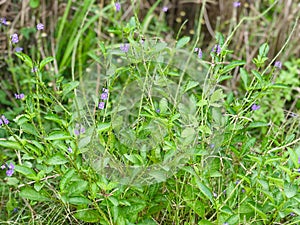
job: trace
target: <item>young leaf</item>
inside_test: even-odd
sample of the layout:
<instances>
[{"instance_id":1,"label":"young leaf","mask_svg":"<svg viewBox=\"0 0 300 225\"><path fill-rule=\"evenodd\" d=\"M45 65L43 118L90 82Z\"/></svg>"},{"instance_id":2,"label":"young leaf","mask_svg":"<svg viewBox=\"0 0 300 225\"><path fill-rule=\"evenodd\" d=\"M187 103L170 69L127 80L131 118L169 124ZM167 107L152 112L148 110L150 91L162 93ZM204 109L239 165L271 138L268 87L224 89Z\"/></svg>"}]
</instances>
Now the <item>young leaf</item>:
<instances>
[{"instance_id":1,"label":"young leaf","mask_svg":"<svg viewBox=\"0 0 300 225\"><path fill-rule=\"evenodd\" d=\"M240 68L240 75L243 82L244 86L246 90L248 89L248 85L249 75L247 71L243 68Z\"/></svg>"},{"instance_id":2,"label":"young leaf","mask_svg":"<svg viewBox=\"0 0 300 225\"><path fill-rule=\"evenodd\" d=\"M83 192L87 189L88 183L88 182L83 180L80 180L76 181L70 184L70 186L68 186L67 190L68 196L70 196L74 194L78 195L79 194Z\"/></svg>"},{"instance_id":3,"label":"young leaf","mask_svg":"<svg viewBox=\"0 0 300 225\"><path fill-rule=\"evenodd\" d=\"M53 57L48 57L44 59L39 63L39 70L41 71L44 67L44 66L52 61L54 61L55 58Z\"/></svg>"},{"instance_id":4,"label":"young leaf","mask_svg":"<svg viewBox=\"0 0 300 225\"><path fill-rule=\"evenodd\" d=\"M61 131L54 131L50 133L48 137L45 138L45 140L61 140L70 139L71 137L68 133Z\"/></svg>"},{"instance_id":5,"label":"young leaf","mask_svg":"<svg viewBox=\"0 0 300 225\"><path fill-rule=\"evenodd\" d=\"M58 153L47 160L47 164L52 165L59 165L64 164L69 161L62 155L63 154Z\"/></svg>"},{"instance_id":6,"label":"young leaf","mask_svg":"<svg viewBox=\"0 0 300 225\"><path fill-rule=\"evenodd\" d=\"M183 37L179 40L178 41L176 44L176 48L179 49L186 45L190 40L190 37L186 36Z\"/></svg>"},{"instance_id":7,"label":"young leaf","mask_svg":"<svg viewBox=\"0 0 300 225\"><path fill-rule=\"evenodd\" d=\"M74 217L85 222L91 223L95 223L99 222L99 221L101 217L97 211L96 210L88 209L89 210L85 210L77 211L74 215Z\"/></svg>"},{"instance_id":8,"label":"young leaf","mask_svg":"<svg viewBox=\"0 0 300 225\"><path fill-rule=\"evenodd\" d=\"M27 55L21 52L15 52L15 55L19 58L28 66L32 69L33 67L33 63L30 57Z\"/></svg>"},{"instance_id":9,"label":"young leaf","mask_svg":"<svg viewBox=\"0 0 300 225\"><path fill-rule=\"evenodd\" d=\"M60 182L59 186L61 191L63 191L68 183L69 183L73 176L75 172L76 171L72 168L70 168L63 176L60 181Z\"/></svg>"}]
</instances>

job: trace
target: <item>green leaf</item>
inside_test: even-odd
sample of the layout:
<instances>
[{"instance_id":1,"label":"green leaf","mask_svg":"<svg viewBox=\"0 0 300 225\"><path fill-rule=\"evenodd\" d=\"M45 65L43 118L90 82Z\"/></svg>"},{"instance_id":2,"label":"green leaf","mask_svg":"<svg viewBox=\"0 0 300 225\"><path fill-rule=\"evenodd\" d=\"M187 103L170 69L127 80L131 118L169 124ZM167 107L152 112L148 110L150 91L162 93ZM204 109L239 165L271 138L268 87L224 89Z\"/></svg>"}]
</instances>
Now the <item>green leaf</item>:
<instances>
[{"instance_id":1,"label":"green leaf","mask_svg":"<svg viewBox=\"0 0 300 225\"><path fill-rule=\"evenodd\" d=\"M261 45L259 49L259 55L263 57L266 57L269 51L269 45L266 43L265 43Z\"/></svg>"},{"instance_id":2,"label":"green leaf","mask_svg":"<svg viewBox=\"0 0 300 225\"><path fill-rule=\"evenodd\" d=\"M69 196L70 196L74 194L78 195L79 194L83 192L87 189L88 183L88 182L83 180L79 180L77 181L76 181L70 184L70 187L69 185L67 189L68 195Z\"/></svg>"},{"instance_id":3,"label":"green leaf","mask_svg":"<svg viewBox=\"0 0 300 225\"><path fill-rule=\"evenodd\" d=\"M46 161L48 163L46 164L53 165L59 165L64 164L69 161L67 160L69 159L64 158L66 157L61 154L59 153L55 155L50 158Z\"/></svg>"},{"instance_id":4,"label":"green leaf","mask_svg":"<svg viewBox=\"0 0 300 225\"><path fill-rule=\"evenodd\" d=\"M76 171L72 168L70 168L62 177L60 181L60 182L59 186L61 191L63 191L68 183L69 183L73 176L75 172Z\"/></svg>"},{"instance_id":5,"label":"green leaf","mask_svg":"<svg viewBox=\"0 0 300 225\"><path fill-rule=\"evenodd\" d=\"M23 131L24 132L28 134L34 135L34 136L38 137L39 135L38 131L36 130L35 126L31 125L33 124L28 123L24 123L20 125L20 126Z\"/></svg>"},{"instance_id":6,"label":"green leaf","mask_svg":"<svg viewBox=\"0 0 300 225\"><path fill-rule=\"evenodd\" d=\"M259 72L255 71L256 70L251 70L251 72L259 81L261 84L263 81L263 79Z\"/></svg>"},{"instance_id":7,"label":"green leaf","mask_svg":"<svg viewBox=\"0 0 300 225\"><path fill-rule=\"evenodd\" d=\"M44 119L58 123L60 125L66 124L66 122L60 118L55 114L47 114L44 118Z\"/></svg>"},{"instance_id":8,"label":"green leaf","mask_svg":"<svg viewBox=\"0 0 300 225\"><path fill-rule=\"evenodd\" d=\"M64 99L68 93L69 93L76 88L79 84L79 82L77 81L72 81L64 85L63 86L63 90L62 95L63 95L62 99Z\"/></svg>"},{"instance_id":9,"label":"green leaf","mask_svg":"<svg viewBox=\"0 0 300 225\"><path fill-rule=\"evenodd\" d=\"M208 187L204 184L196 177L196 180L195 178L196 183L200 190L204 195L206 197L213 203L213 197L212 193Z\"/></svg>"},{"instance_id":10,"label":"green leaf","mask_svg":"<svg viewBox=\"0 0 300 225\"><path fill-rule=\"evenodd\" d=\"M77 211L74 215L74 217L85 222L87 222L94 223L99 222L100 218L101 218L99 214L96 210L89 209L87 210Z\"/></svg>"},{"instance_id":11,"label":"green leaf","mask_svg":"<svg viewBox=\"0 0 300 225\"><path fill-rule=\"evenodd\" d=\"M255 210L255 212L259 215L264 219L267 219L268 218L266 214L259 208L258 209L258 205L257 204L253 204L249 202L247 202L247 205L251 207L251 208Z\"/></svg>"},{"instance_id":12,"label":"green leaf","mask_svg":"<svg viewBox=\"0 0 300 225\"><path fill-rule=\"evenodd\" d=\"M18 143L14 141L6 140L0 140L0 146L6 148L16 149L21 150L23 149L21 145Z\"/></svg>"},{"instance_id":13,"label":"green leaf","mask_svg":"<svg viewBox=\"0 0 300 225\"><path fill-rule=\"evenodd\" d=\"M213 223L207 220L202 220L198 222L198 225L213 225Z\"/></svg>"},{"instance_id":14,"label":"green leaf","mask_svg":"<svg viewBox=\"0 0 300 225\"><path fill-rule=\"evenodd\" d=\"M27 55L21 52L15 52L15 55L23 61L26 65L30 67L31 70L33 67L33 63L30 57Z\"/></svg>"},{"instance_id":15,"label":"green leaf","mask_svg":"<svg viewBox=\"0 0 300 225\"><path fill-rule=\"evenodd\" d=\"M31 8L35 8L39 7L40 3L40 1L38 0L30 0L29 5Z\"/></svg>"},{"instance_id":16,"label":"green leaf","mask_svg":"<svg viewBox=\"0 0 300 225\"><path fill-rule=\"evenodd\" d=\"M39 201L41 202L46 201L50 201L50 199L49 198L45 196L33 189L28 187L27 187L23 189L22 189L19 194L21 197L26 198L30 200Z\"/></svg>"},{"instance_id":17,"label":"green leaf","mask_svg":"<svg viewBox=\"0 0 300 225\"><path fill-rule=\"evenodd\" d=\"M223 100L225 96L223 93L223 90L221 89L219 89L215 91L212 95L210 99L211 104L212 103L216 102L220 100Z\"/></svg>"},{"instance_id":18,"label":"green leaf","mask_svg":"<svg viewBox=\"0 0 300 225\"><path fill-rule=\"evenodd\" d=\"M161 51L167 47L167 43L163 42L161 42L157 43L155 46L154 44L153 50L154 48L154 52L158 52Z\"/></svg>"},{"instance_id":19,"label":"green leaf","mask_svg":"<svg viewBox=\"0 0 300 225\"><path fill-rule=\"evenodd\" d=\"M220 74L225 74L237 67L245 64L247 62L243 61L234 61L232 62L224 67L224 68L220 70Z\"/></svg>"},{"instance_id":20,"label":"green leaf","mask_svg":"<svg viewBox=\"0 0 300 225\"><path fill-rule=\"evenodd\" d=\"M54 61L55 58L53 57L48 57L44 59L40 62L39 66L39 70L42 70L46 64L51 63L49 62Z\"/></svg>"},{"instance_id":21,"label":"green leaf","mask_svg":"<svg viewBox=\"0 0 300 225\"><path fill-rule=\"evenodd\" d=\"M54 131L50 133L48 137L45 138L45 140L61 140L70 139L71 137L68 133L61 131Z\"/></svg>"},{"instance_id":22,"label":"green leaf","mask_svg":"<svg viewBox=\"0 0 300 225\"><path fill-rule=\"evenodd\" d=\"M269 126L269 123L258 121L254 121L256 122L251 122L248 127L249 128L265 127Z\"/></svg>"},{"instance_id":23,"label":"green leaf","mask_svg":"<svg viewBox=\"0 0 300 225\"><path fill-rule=\"evenodd\" d=\"M194 81L189 81L186 87L185 88L184 92L186 92L191 89L195 87L199 86L199 83Z\"/></svg>"},{"instance_id":24,"label":"green leaf","mask_svg":"<svg viewBox=\"0 0 300 225\"><path fill-rule=\"evenodd\" d=\"M31 168L21 165L15 165L15 171L16 171L22 174L31 179L36 178L37 178L36 176L36 172Z\"/></svg>"},{"instance_id":25,"label":"green leaf","mask_svg":"<svg viewBox=\"0 0 300 225\"><path fill-rule=\"evenodd\" d=\"M71 197L67 199L67 202L74 205L86 205L91 203L92 202L88 199L84 197L80 196L75 196L77 197Z\"/></svg>"},{"instance_id":26,"label":"green leaf","mask_svg":"<svg viewBox=\"0 0 300 225\"><path fill-rule=\"evenodd\" d=\"M240 75L244 85L244 86L247 91L248 85L249 75L247 71L243 68L240 68Z\"/></svg>"},{"instance_id":27,"label":"green leaf","mask_svg":"<svg viewBox=\"0 0 300 225\"><path fill-rule=\"evenodd\" d=\"M109 130L111 126L111 123L100 123L97 128L97 130L99 133L105 131Z\"/></svg>"},{"instance_id":28,"label":"green leaf","mask_svg":"<svg viewBox=\"0 0 300 225\"><path fill-rule=\"evenodd\" d=\"M178 41L176 44L176 48L179 49L186 45L190 40L190 37L186 36L183 37L179 40Z\"/></svg>"},{"instance_id":29,"label":"green leaf","mask_svg":"<svg viewBox=\"0 0 300 225\"><path fill-rule=\"evenodd\" d=\"M159 108L161 113L166 113L168 109L168 102L166 98L162 98L159 103Z\"/></svg>"},{"instance_id":30,"label":"green leaf","mask_svg":"<svg viewBox=\"0 0 300 225\"><path fill-rule=\"evenodd\" d=\"M292 149L291 148L287 148L289 155L290 160L291 160L296 168L298 168L299 164L298 163L298 156L296 152Z\"/></svg>"}]
</instances>

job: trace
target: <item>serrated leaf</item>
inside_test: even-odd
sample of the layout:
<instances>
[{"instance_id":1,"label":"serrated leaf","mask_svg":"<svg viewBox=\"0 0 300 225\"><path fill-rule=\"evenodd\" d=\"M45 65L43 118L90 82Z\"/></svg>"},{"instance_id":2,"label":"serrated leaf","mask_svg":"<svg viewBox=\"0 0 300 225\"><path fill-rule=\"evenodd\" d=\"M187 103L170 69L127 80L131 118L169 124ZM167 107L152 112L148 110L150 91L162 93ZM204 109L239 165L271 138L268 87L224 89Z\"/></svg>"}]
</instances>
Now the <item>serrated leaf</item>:
<instances>
[{"instance_id":1,"label":"serrated leaf","mask_svg":"<svg viewBox=\"0 0 300 225\"><path fill-rule=\"evenodd\" d=\"M72 168L70 168L62 177L60 181L60 182L59 186L61 191L63 191L68 183L69 183L75 173L75 170Z\"/></svg>"},{"instance_id":2,"label":"serrated leaf","mask_svg":"<svg viewBox=\"0 0 300 225\"><path fill-rule=\"evenodd\" d=\"M83 180L80 180L76 181L70 184L67 189L68 196L70 196L74 194L78 195L79 194L85 191L86 189L87 191L88 182Z\"/></svg>"},{"instance_id":3,"label":"serrated leaf","mask_svg":"<svg viewBox=\"0 0 300 225\"><path fill-rule=\"evenodd\" d=\"M73 90L79 85L79 82L77 81L72 81L68 83L64 85L63 84L62 99L64 99L65 98L67 94L68 94Z\"/></svg>"},{"instance_id":4,"label":"serrated leaf","mask_svg":"<svg viewBox=\"0 0 300 225\"><path fill-rule=\"evenodd\" d=\"M50 133L48 137L45 138L45 140L61 140L70 139L71 137L68 133L61 131L54 131Z\"/></svg>"},{"instance_id":5,"label":"serrated leaf","mask_svg":"<svg viewBox=\"0 0 300 225\"><path fill-rule=\"evenodd\" d=\"M190 40L190 37L186 36L183 37L177 41L176 46L177 49L179 49L186 45Z\"/></svg>"},{"instance_id":6,"label":"serrated leaf","mask_svg":"<svg viewBox=\"0 0 300 225\"><path fill-rule=\"evenodd\" d=\"M67 160L69 159L64 158L66 157L61 154L59 153L55 155L50 158L46 161L48 163L46 164L53 165L59 165L64 164L69 161Z\"/></svg>"},{"instance_id":7,"label":"serrated leaf","mask_svg":"<svg viewBox=\"0 0 300 225\"><path fill-rule=\"evenodd\" d=\"M74 214L74 217L85 222L94 223L99 222L99 221L101 218L98 212L98 211L90 209L86 210L78 211Z\"/></svg>"},{"instance_id":8,"label":"serrated leaf","mask_svg":"<svg viewBox=\"0 0 300 225\"><path fill-rule=\"evenodd\" d=\"M55 58L53 57L48 57L44 59L40 62L39 66L39 70L42 70L45 66L47 64L51 62L52 60L53 62Z\"/></svg>"},{"instance_id":9,"label":"serrated leaf","mask_svg":"<svg viewBox=\"0 0 300 225\"><path fill-rule=\"evenodd\" d=\"M19 194L21 197L26 198L30 200L39 201L41 202L46 201L50 201L50 199L49 198L45 196L33 189L28 187L27 187L23 189L22 189Z\"/></svg>"}]
</instances>

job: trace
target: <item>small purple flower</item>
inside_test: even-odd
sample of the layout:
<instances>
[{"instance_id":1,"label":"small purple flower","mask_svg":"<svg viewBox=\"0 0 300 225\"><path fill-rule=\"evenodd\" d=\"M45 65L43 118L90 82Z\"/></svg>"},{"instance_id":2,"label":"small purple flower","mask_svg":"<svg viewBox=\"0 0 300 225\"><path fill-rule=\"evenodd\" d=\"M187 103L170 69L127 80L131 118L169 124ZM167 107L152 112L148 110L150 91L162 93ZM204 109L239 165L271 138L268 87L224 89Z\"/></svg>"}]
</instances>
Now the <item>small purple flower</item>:
<instances>
[{"instance_id":1,"label":"small purple flower","mask_svg":"<svg viewBox=\"0 0 300 225\"><path fill-rule=\"evenodd\" d=\"M230 223L227 222L223 223L223 225L230 225L228 224Z\"/></svg>"},{"instance_id":2,"label":"small purple flower","mask_svg":"<svg viewBox=\"0 0 300 225\"><path fill-rule=\"evenodd\" d=\"M19 94L16 93L14 94L16 99L23 99L25 96L23 93Z\"/></svg>"},{"instance_id":3,"label":"small purple flower","mask_svg":"<svg viewBox=\"0 0 300 225\"><path fill-rule=\"evenodd\" d=\"M281 61L276 61L274 65L274 67L281 69L282 68L282 64Z\"/></svg>"},{"instance_id":4,"label":"small purple flower","mask_svg":"<svg viewBox=\"0 0 300 225\"><path fill-rule=\"evenodd\" d=\"M102 92L107 93L108 93L108 89L104 88L103 87Z\"/></svg>"},{"instance_id":5,"label":"small purple flower","mask_svg":"<svg viewBox=\"0 0 300 225\"><path fill-rule=\"evenodd\" d=\"M290 216L292 216L292 217L296 215L296 214L292 212L291 211Z\"/></svg>"},{"instance_id":6,"label":"small purple flower","mask_svg":"<svg viewBox=\"0 0 300 225\"><path fill-rule=\"evenodd\" d=\"M15 52L22 52L23 50L23 48L21 47L16 47L15 50Z\"/></svg>"},{"instance_id":7,"label":"small purple flower","mask_svg":"<svg viewBox=\"0 0 300 225\"><path fill-rule=\"evenodd\" d=\"M140 44L144 44L145 41L142 39L140 40Z\"/></svg>"},{"instance_id":8,"label":"small purple flower","mask_svg":"<svg viewBox=\"0 0 300 225\"><path fill-rule=\"evenodd\" d=\"M80 133L79 130L76 130L75 128L74 133L77 137Z\"/></svg>"},{"instance_id":9,"label":"small purple flower","mask_svg":"<svg viewBox=\"0 0 300 225\"><path fill-rule=\"evenodd\" d=\"M233 7L235 7L236 8L241 6L241 2L237 1L233 3Z\"/></svg>"},{"instance_id":10,"label":"small purple flower","mask_svg":"<svg viewBox=\"0 0 300 225\"><path fill-rule=\"evenodd\" d=\"M9 120L3 115L2 114L1 118L5 125L6 123L6 125L9 124Z\"/></svg>"},{"instance_id":11,"label":"small purple flower","mask_svg":"<svg viewBox=\"0 0 300 225\"><path fill-rule=\"evenodd\" d=\"M102 100L106 100L108 97L108 93L104 92L101 94L101 98Z\"/></svg>"},{"instance_id":12,"label":"small purple flower","mask_svg":"<svg viewBox=\"0 0 300 225\"><path fill-rule=\"evenodd\" d=\"M10 177L11 177L14 172L14 170L10 169L6 171L6 175Z\"/></svg>"},{"instance_id":13,"label":"small purple flower","mask_svg":"<svg viewBox=\"0 0 300 225\"><path fill-rule=\"evenodd\" d=\"M242 193L245 193L245 189L242 189Z\"/></svg>"},{"instance_id":14,"label":"small purple flower","mask_svg":"<svg viewBox=\"0 0 300 225\"><path fill-rule=\"evenodd\" d=\"M6 165L4 163L2 166L1 164L1 168L3 171L6 167Z\"/></svg>"},{"instance_id":15,"label":"small purple flower","mask_svg":"<svg viewBox=\"0 0 300 225\"><path fill-rule=\"evenodd\" d=\"M12 44L13 43L15 44L19 42L18 34L14 33L11 37Z\"/></svg>"},{"instance_id":16,"label":"small purple flower","mask_svg":"<svg viewBox=\"0 0 300 225\"><path fill-rule=\"evenodd\" d=\"M156 109L156 113L160 113L160 109Z\"/></svg>"},{"instance_id":17,"label":"small purple flower","mask_svg":"<svg viewBox=\"0 0 300 225\"><path fill-rule=\"evenodd\" d=\"M31 71L32 73L36 73L38 71L37 67L33 67Z\"/></svg>"},{"instance_id":18,"label":"small purple flower","mask_svg":"<svg viewBox=\"0 0 300 225\"><path fill-rule=\"evenodd\" d=\"M77 123L75 126L74 133L77 137L79 135L85 133L85 128Z\"/></svg>"},{"instance_id":19,"label":"small purple flower","mask_svg":"<svg viewBox=\"0 0 300 225\"><path fill-rule=\"evenodd\" d=\"M121 5L118 1L116 4L115 2L115 7L117 12L119 12L121 9Z\"/></svg>"},{"instance_id":20,"label":"small purple flower","mask_svg":"<svg viewBox=\"0 0 300 225\"><path fill-rule=\"evenodd\" d=\"M10 163L8 167L10 170L14 170L15 168L16 167L12 164L14 163Z\"/></svg>"},{"instance_id":21,"label":"small purple flower","mask_svg":"<svg viewBox=\"0 0 300 225\"><path fill-rule=\"evenodd\" d=\"M216 145L212 143L211 145L210 143L210 147L212 150L215 146Z\"/></svg>"},{"instance_id":22,"label":"small purple flower","mask_svg":"<svg viewBox=\"0 0 300 225\"><path fill-rule=\"evenodd\" d=\"M259 109L260 109L260 105L253 104L251 107L252 110L255 111Z\"/></svg>"},{"instance_id":23,"label":"small purple flower","mask_svg":"<svg viewBox=\"0 0 300 225\"><path fill-rule=\"evenodd\" d=\"M6 20L6 18L0 18L0 23L2 23L4 25L8 25L8 24Z\"/></svg>"},{"instance_id":24,"label":"small purple flower","mask_svg":"<svg viewBox=\"0 0 300 225\"><path fill-rule=\"evenodd\" d=\"M83 127L81 127L80 132L81 134L85 133L85 128Z\"/></svg>"},{"instance_id":25,"label":"small purple flower","mask_svg":"<svg viewBox=\"0 0 300 225\"><path fill-rule=\"evenodd\" d=\"M104 109L105 105L105 103L104 102L100 102L98 105L99 110L100 109Z\"/></svg>"},{"instance_id":26,"label":"small purple flower","mask_svg":"<svg viewBox=\"0 0 300 225\"><path fill-rule=\"evenodd\" d=\"M168 7L166 6L165 5L162 9L163 12L167 12L168 11Z\"/></svg>"},{"instance_id":27,"label":"small purple flower","mask_svg":"<svg viewBox=\"0 0 300 225\"><path fill-rule=\"evenodd\" d=\"M72 153L73 151L71 147L67 147L69 148L67 149L69 153Z\"/></svg>"},{"instance_id":28,"label":"small purple flower","mask_svg":"<svg viewBox=\"0 0 300 225\"><path fill-rule=\"evenodd\" d=\"M237 180L235 183L237 186L240 182L240 180Z\"/></svg>"},{"instance_id":29,"label":"small purple flower","mask_svg":"<svg viewBox=\"0 0 300 225\"><path fill-rule=\"evenodd\" d=\"M13 212L16 213L18 212L18 208L17 207L13 209Z\"/></svg>"},{"instance_id":30,"label":"small purple flower","mask_svg":"<svg viewBox=\"0 0 300 225\"><path fill-rule=\"evenodd\" d=\"M218 195L214 192L213 191L213 195L216 199Z\"/></svg>"},{"instance_id":31,"label":"small purple flower","mask_svg":"<svg viewBox=\"0 0 300 225\"><path fill-rule=\"evenodd\" d=\"M121 51L127 53L129 49L130 46L129 43L126 43L122 45L121 44L120 49Z\"/></svg>"},{"instance_id":32,"label":"small purple flower","mask_svg":"<svg viewBox=\"0 0 300 225\"><path fill-rule=\"evenodd\" d=\"M44 29L44 25L42 23L38 23L40 24L37 24L36 28L38 29L36 30L43 30Z\"/></svg>"},{"instance_id":33,"label":"small purple flower","mask_svg":"<svg viewBox=\"0 0 300 225\"><path fill-rule=\"evenodd\" d=\"M212 48L212 52L217 52L215 53L219 54L221 53L221 49L220 45L216 45Z\"/></svg>"},{"instance_id":34,"label":"small purple flower","mask_svg":"<svg viewBox=\"0 0 300 225\"><path fill-rule=\"evenodd\" d=\"M3 122L0 118L0 126L4 125L3 124Z\"/></svg>"},{"instance_id":35,"label":"small purple flower","mask_svg":"<svg viewBox=\"0 0 300 225\"><path fill-rule=\"evenodd\" d=\"M300 164L300 155L298 158L298 164Z\"/></svg>"}]
</instances>

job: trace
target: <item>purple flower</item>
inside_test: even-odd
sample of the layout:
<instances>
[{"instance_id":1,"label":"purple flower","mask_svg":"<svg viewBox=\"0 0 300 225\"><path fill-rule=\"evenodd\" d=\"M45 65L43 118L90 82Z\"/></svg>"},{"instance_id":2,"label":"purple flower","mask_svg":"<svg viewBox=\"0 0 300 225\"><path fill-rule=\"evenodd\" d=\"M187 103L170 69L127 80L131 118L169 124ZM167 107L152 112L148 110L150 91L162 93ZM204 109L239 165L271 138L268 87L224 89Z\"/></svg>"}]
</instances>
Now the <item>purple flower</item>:
<instances>
[{"instance_id":1,"label":"purple flower","mask_svg":"<svg viewBox=\"0 0 300 225\"><path fill-rule=\"evenodd\" d=\"M221 53L221 49L220 45L216 45L212 48L212 52L217 52L215 53L219 54Z\"/></svg>"},{"instance_id":2,"label":"purple flower","mask_svg":"<svg viewBox=\"0 0 300 225\"><path fill-rule=\"evenodd\" d=\"M9 124L9 120L3 115L1 117L3 122L5 123L3 124L7 124L5 125Z\"/></svg>"},{"instance_id":3,"label":"purple flower","mask_svg":"<svg viewBox=\"0 0 300 225\"><path fill-rule=\"evenodd\" d=\"M166 6L165 5L162 9L163 12L167 12L168 11L168 7Z\"/></svg>"},{"instance_id":4,"label":"purple flower","mask_svg":"<svg viewBox=\"0 0 300 225\"><path fill-rule=\"evenodd\" d=\"M281 61L276 61L274 65L274 67L276 67L280 69L282 68L282 64Z\"/></svg>"},{"instance_id":5,"label":"purple flower","mask_svg":"<svg viewBox=\"0 0 300 225\"><path fill-rule=\"evenodd\" d=\"M6 171L6 175L10 177L10 175L11 177L14 172L14 170L10 169Z\"/></svg>"},{"instance_id":6,"label":"purple flower","mask_svg":"<svg viewBox=\"0 0 300 225\"><path fill-rule=\"evenodd\" d=\"M240 182L240 180L238 180L234 183L237 184L241 183Z\"/></svg>"},{"instance_id":7,"label":"purple flower","mask_svg":"<svg viewBox=\"0 0 300 225\"><path fill-rule=\"evenodd\" d=\"M213 191L213 196L216 198L218 195L214 192Z\"/></svg>"},{"instance_id":8,"label":"purple flower","mask_svg":"<svg viewBox=\"0 0 300 225\"><path fill-rule=\"evenodd\" d=\"M202 56L202 51L199 47L198 53L198 57L201 59L203 55Z\"/></svg>"},{"instance_id":9,"label":"purple flower","mask_svg":"<svg viewBox=\"0 0 300 225\"><path fill-rule=\"evenodd\" d=\"M108 93L107 92L103 92L101 95L101 99L104 100L106 100L108 97Z\"/></svg>"},{"instance_id":10,"label":"purple flower","mask_svg":"<svg viewBox=\"0 0 300 225\"><path fill-rule=\"evenodd\" d=\"M2 166L1 164L1 168L3 171L6 167L6 165L4 163Z\"/></svg>"},{"instance_id":11,"label":"purple flower","mask_svg":"<svg viewBox=\"0 0 300 225\"><path fill-rule=\"evenodd\" d=\"M144 44L145 41L142 39L140 40L140 44Z\"/></svg>"},{"instance_id":12,"label":"purple flower","mask_svg":"<svg viewBox=\"0 0 300 225\"><path fill-rule=\"evenodd\" d=\"M292 212L291 211L290 216L295 216L296 214Z\"/></svg>"},{"instance_id":13,"label":"purple flower","mask_svg":"<svg viewBox=\"0 0 300 225\"><path fill-rule=\"evenodd\" d=\"M18 34L14 33L11 37L12 44L13 43L15 44L19 42Z\"/></svg>"},{"instance_id":14,"label":"purple flower","mask_svg":"<svg viewBox=\"0 0 300 225\"><path fill-rule=\"evenodd\" d=\"M10 163L8 167L10 170L14 170L15 168L16 167L12 164L14 163Z\"/></svg>"},{"instance_id":15,"label":"purple flower","mask_svg":"<svg viewBox=\"0 0 300 225\"><path fill-rule=\"evenodd\" d=\"M44 29L44 25L42 23L38 23L40 24L37 24L36 28L38 29L36 30L43 30Z\"/></svg>"},{"instance_id":16,"label":"purple flower","mask_svg":"<svg viewBox=\"0 0 300 225\"><path fill-rule=\"evenodd\" d=\"M156 113L160 113L160 109L156 109Z\"/></svg>"},{"instance_id":17,"label":"purple flower","mask_svg":"<svg viewBox=\"0 0 300 225\"><path fill-rule=\"evenodd\" d=\"M23 99L25 96L23 93L19 94L16 93L14 94L16 99Z\"/></svg>"},{"instance_id":18,"label":"purple flower","mask_svg":"<svg viewBox=\"0 0 300 225\"><path fill-rule=\"evenodd\" d=\"M121 51L127 53L129 49L130 45L127 43L126 43L122 45L121 44L120 49Z\"/></svg>"},{"instance_id":19,"label":"purple flower","mask_svg":"<svg viewBox=\"0 0 300 225\"><path fill-rule=\"evenodd\" d=\"M237 1L233 3L233 7L235 7L236 8L241 6L241 2Z\"/></svg>"},{"instance_id":20,"label":"purple flower","mask_svg":"<svg viewBox=\"0 0 300 225\"><path fill-rule=\"evenodd\" d=\"M245 193L245 189L242 189L242 193Z\"/></svg>"},{"instance_id":21,"label":"purple flower","mask_svg":"<svg viewBox=\"0 0 300 225\"><path fill-rule=\"evenodd\" d=\"M15 213L17 213L18 212L18 208L14 208L13 211Z\"/></svg>"},{"instance_id":22,"label":"purple flower","mask_svg":"<svg viewBox=\"0 0 300 225\"><path fill-rule=\"evenodd\" d=\"M119 2L117 2L116 4L115 2L115 7L117 12L119 12L121 10L121 6Z\"/></svg>"},{"instance_id":23,"label":"purple flower","mask_svg":"<svg viewBox=\"0 0 300 225\"><path fill-rule=\"evenodd\" d=\"M223 223L223 225L230 225L228 224L230 223L227 222Z\"/></svg>"},{"instance_id":24,"label":"purple flower","mask_svg":"<svg viewBox=\"0 0 300 225\"><path fill-rule=\"evenodd\" d=\"M72 153L73 151L71 147L67 147L69 148L67 149L69 153Z\"/></svg>"},{"instance_id":25,"label":"purple flower","mask_svg":"<svg viewBox=\"0 0 300 225\"><path fill-rule=\"evenodd\" d=\"M98 105L99 110L100 109L104 109L105 105L105 103L104 102L100 102Z\"/></svg>"},{"instance_id":26,"label":"purple flower","mask_svg":"<svg viewBox=\"0 0 300 225\"><path fill-rule=\"evenodd\" d=\"M75 126L74 133L77 137L79 135L85 133L85 128L77 123Z\"/></svg>"},{"instance_id":27,"label":"purple flower","mask_svg":"<svg viewBox=\"0 0 300 225\"><path fill-rule=\"evenodd\" d=\"M210 147L212 150L215 146L216 145L212 143L211 145L210 143Z\"/></svg>"},{"instance_id":28,"label":"purple flower","mask_svg":"<svg viewBox=\"0 0 300 225\"><path fill-rule=\"evenodd\" d=\"M104 88L103 87L102 92L108 93L108 89Z\"/></svg>"},{"instance_id":29,"label":"purple flower","mask_svg":"<svg viewBox=\"0 0 300 225\"><path fill-rule=\"evenodd\" d=\"M260 105L253 104L251 107L252 110L255 111L259 109L260 109Z\"/></svg>"},{"instance_id":30,"label":"purple flower","mask_svg":"<svg viewBox=\"0 0 300 225\"><path fill-rule=\"evenodd\" d=\"M32 73L36 73L38 71L37 67L33 67L31 71Z\"/></svg>"},{"instance_id":31,"label":"purple flower","mask_svg":"<svg viewBox=\"0 0 300 225\"><path fill-rule=\"evenodd\" d=\"M16 47L15 50L15 52L22 52L23 50L23 48L21 47Z\"/></svg>"},{"instance_id":32,"label":"purple flower","mask_svg":"<svg viewBox=\"0 0 300 225\"><path fill-rule=\"evenodd\" d=\"M300 155L298 158L298 164L300 164Z\"/></svg>"},{"instance_id":33,"label":"purple flower","mask_svg":"<svg viewBox=\"0 0 300 225\"><path fill-rule=\"evenodd\" d=\"M6 20L6 18L0 18L0 23L2 23L4 25L8 25L8 24Z\"/></svg>"},{"instance_id":34,"label":"purple flower","mask_svg":"<svg viewBox=\"0 0 300 225\"><path fill-rule=\"evenodd\" d=\"M3 124L3 122L0 118L0 126L4 125Z\"/></svg>"}]
</instances>

